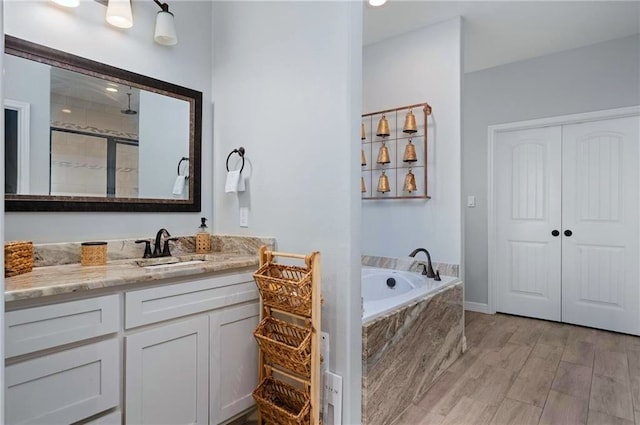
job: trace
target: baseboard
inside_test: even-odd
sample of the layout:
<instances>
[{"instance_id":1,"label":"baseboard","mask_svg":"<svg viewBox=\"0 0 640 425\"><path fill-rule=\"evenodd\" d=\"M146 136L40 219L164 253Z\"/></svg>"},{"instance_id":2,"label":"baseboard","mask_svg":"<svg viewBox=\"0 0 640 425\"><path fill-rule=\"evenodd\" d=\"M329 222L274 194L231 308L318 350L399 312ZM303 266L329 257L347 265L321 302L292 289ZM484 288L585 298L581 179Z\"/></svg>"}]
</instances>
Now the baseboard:
<instances>
[{"instance_id":1,"label":"baseboard","mask_svg":"<svg viewBox=\"0 0 640 425\"><path fill-rule=\"evenodd\" d=\"M466 301L465 300L464 305L465 310L482 313L489 314L489 309L488 305L489 304Z\"/></svg>"}]
</instances>

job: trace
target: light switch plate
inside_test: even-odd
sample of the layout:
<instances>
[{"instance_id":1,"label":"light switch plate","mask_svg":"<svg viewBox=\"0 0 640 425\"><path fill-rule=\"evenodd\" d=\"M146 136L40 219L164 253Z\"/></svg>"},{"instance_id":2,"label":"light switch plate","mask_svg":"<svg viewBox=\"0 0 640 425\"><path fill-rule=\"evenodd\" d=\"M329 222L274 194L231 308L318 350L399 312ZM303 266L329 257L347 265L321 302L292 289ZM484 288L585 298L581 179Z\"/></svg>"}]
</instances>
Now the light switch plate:
<instances>
[{"instance_id":1,"label":"light switch plate","mask_svg":"<svg viewBox=\"0 0 640 425\"><path fill-rule=\"evenodd\" d=\"M240 227L249 227L249 209L246 207L240 207L239 212L239 217Z\"/></svg>"},{"instance_id":2,"label":"light switch plate","mask_svg":"<svg viewBox=\"0 0 640 425\"><path fill-rule=\"evenodd\" d=\"M467 197L467 207L472 208L476 206L476 201L475 196L471 195Z\"/></svg>"}]
</instances>

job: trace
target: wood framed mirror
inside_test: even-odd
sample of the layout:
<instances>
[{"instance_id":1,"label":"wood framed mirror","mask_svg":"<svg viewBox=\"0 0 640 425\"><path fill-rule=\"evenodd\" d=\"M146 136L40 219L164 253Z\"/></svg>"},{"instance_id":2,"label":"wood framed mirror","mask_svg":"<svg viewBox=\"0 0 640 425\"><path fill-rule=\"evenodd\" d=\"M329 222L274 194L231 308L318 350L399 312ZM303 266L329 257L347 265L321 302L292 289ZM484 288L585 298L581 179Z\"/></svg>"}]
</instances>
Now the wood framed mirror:
<instances>
[{"instance_id":1,"label":"wood framed mirror","mask_svg":"<svg viewBox=\"0 0 640 425\"><path fill-rule=\"evenodd\" d=\"M4 79L5 135L5 211L115 211L138 212L196 212L201 210L201 180L202 92L159 80L9 36L5 36Z\"/></svg>"}]
</instances>

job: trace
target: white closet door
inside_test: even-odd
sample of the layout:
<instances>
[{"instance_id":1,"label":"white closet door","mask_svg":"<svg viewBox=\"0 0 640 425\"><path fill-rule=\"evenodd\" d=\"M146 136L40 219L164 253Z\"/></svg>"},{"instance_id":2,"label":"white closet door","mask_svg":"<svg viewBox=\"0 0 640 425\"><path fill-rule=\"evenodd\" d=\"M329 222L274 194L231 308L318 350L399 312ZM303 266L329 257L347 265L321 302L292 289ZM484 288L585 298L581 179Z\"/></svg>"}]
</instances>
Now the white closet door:
<instances>
[{"instance_id":1,"label":"white closet door","mask_svg":"<svg viewBox=\"0 0 640 425\"><path fill-rule=\"evenodd\" d=\"M557 321L561 320L561 237L552 235L553 230L560 231L561 207L561 126L498 133L495 149L495 196L497 243L496 295L496 311Z\"/></svg>"},{"instance_id":2,"label":"white closet door","mask_svg":"<svg viewBox=\"0 0 640 425\"><path fill-rule=\"evenodd\" d=\"M639 133L640 121L638 117L628 117L563 126L563 217L562 320L566 322L627 333L640 334L639 306L640 302L639 202L640 190L638 169L639 165Z\"/></svg>"}]
</instances>

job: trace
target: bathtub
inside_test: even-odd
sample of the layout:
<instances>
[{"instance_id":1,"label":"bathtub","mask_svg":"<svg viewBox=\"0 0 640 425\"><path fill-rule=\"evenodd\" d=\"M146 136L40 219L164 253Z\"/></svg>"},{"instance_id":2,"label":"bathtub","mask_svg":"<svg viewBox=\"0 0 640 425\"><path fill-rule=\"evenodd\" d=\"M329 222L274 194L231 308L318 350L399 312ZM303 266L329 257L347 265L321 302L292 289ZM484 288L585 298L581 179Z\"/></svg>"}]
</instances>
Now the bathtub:
<instances>
[{"instance_id":1,"label":"bathtub","mask_svg":"<svg viewBox=\"0 0 640 425\"><path fill-rule=\"evenodd\" d=\"M443 276L440 282L417 273L401 270L362 266L363 321L362 333L362 425L388 425L394 422L404 410L420 399L436 380L459 356L462 350L463 327L463 298L462 281L456 277Z\"/></svg>"},{"instance_id":2,"label":"bathtub","mask_svg":"<svg viewBox=\"0 0 640 425\"><path fill-rule=\"evenodd\" d=\"M446 287L451 283L460 280L456 277L442 276L440 281L436 281L418 273L371 267L362 267L363 325L390 312L397 310L406 305L435 293Z\"/></svg>"}]
</instances>

